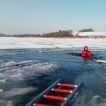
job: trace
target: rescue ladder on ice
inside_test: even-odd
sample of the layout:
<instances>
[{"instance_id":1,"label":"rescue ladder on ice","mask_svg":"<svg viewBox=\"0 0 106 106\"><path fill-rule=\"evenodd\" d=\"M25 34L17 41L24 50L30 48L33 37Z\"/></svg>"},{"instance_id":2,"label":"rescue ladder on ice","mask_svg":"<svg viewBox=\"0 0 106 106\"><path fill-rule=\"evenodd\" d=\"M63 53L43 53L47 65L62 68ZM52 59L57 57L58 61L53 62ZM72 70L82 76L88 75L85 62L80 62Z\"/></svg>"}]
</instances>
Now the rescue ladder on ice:
<instances>
[{"instance_id":1,"label":"rescue ladder on ice","mask_svg":"<svg viewBox=\"0 0 106 106\"><path fill-rule=\"evenodd\" d=\"M66 104L69 100L73 100L73 99L79 91L81 87L82 83L82 82L79 84L78 85L74 84L69 84L61 82L59 81L61 80L58 80L55 82L40 94L36 97L30 102L25 106L65 106Z\"/></svg>"}]
</instances>

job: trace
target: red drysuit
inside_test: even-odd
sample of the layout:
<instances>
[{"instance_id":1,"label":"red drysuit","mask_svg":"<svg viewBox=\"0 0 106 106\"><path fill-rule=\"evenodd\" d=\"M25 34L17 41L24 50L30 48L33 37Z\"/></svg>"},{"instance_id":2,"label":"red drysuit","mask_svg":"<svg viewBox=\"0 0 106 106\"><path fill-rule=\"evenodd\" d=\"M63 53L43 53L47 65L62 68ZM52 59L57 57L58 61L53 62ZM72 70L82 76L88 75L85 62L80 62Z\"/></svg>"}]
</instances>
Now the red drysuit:
<instances>
[{"instance_id":1,"label":"red drysuit","mask_svg":"<svg viewBox=\"0 0 106 106\"><path fill-rule=\"evenodd\" d=\"M91 57L92 55L91 51L88 50L88 46L84 46L84 50L82 50L80 54L81 54L82 57Z\"/></svg>"}]
</instances>

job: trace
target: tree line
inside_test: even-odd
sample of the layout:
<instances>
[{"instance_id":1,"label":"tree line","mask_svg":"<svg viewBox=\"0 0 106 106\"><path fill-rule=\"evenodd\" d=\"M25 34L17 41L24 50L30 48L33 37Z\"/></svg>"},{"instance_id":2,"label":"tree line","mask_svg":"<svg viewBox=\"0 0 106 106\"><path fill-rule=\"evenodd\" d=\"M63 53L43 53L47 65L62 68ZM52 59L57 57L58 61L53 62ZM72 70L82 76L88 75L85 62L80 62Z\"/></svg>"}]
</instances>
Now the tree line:
<instances>
[{"instance_id":1,"label":"tree line","mask_svg":"<svg viewBox=\"0 0 106 106\"><path fill-rule=\"evenodd\" d=\"M43 37L47 38L52 37L58 38L59 36L59 38L64 37L73 37L74 35L70 33L66 32L51 32L51 33L37 34L21 34L15 35L11 35L11 37Z\"/></svg>"}]
</instances>

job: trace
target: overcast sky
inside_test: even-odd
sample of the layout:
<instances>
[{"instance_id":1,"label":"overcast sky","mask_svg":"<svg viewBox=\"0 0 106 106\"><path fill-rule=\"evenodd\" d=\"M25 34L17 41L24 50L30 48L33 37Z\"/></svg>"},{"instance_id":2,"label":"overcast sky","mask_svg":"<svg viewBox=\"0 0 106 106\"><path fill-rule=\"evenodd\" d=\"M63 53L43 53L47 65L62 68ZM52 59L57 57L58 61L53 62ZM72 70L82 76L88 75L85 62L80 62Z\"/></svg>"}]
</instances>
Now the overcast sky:
<instances>
[{"instance_id":1,"label":"overcast sky","mask_svg":"<svg viewBox=\"0 0 106 106\"><path fill-rule=\"evenodd\" d=\"M43 33L47 32L58 31L59 29L64 30L68 30L73 29L74 31L78 31L79 29L86 28L93 28L97 31L101 31L106 32L106 0L0 0L0 33L12 34L29 33Z\"/></svg>"}]
</instances>

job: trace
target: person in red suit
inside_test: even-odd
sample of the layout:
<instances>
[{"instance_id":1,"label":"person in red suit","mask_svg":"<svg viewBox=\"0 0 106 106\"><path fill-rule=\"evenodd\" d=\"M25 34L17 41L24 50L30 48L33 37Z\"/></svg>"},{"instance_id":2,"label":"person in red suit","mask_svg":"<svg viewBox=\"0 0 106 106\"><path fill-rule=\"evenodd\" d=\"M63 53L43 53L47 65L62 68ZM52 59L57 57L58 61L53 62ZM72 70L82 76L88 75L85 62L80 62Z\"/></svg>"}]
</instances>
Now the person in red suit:
<instances>
[{"instance_id":1,"label":"person in red suit","mask_svg":"<svg viewBox=\"0 0 106 106\"><path fill-rule=\"evenodd\" d=\"M84 46L84 49L80 52L82 53L80 53L82 57L92 57L92 52L88 50L88 46Z\"/></svg>"},{"instance_id":2,"label":"person in red suit","mask_svg":"<svg viewBox=\"0 0 106 106\"><path fill-rule=\"evenodd\" d=\"M84 48L81 52L80 54L83 58L83 62L86 63L88 62L88 58L91 57L92 57L92 52L88 50L88 46L84 46Z\"/></svg>"}]
</instances>

